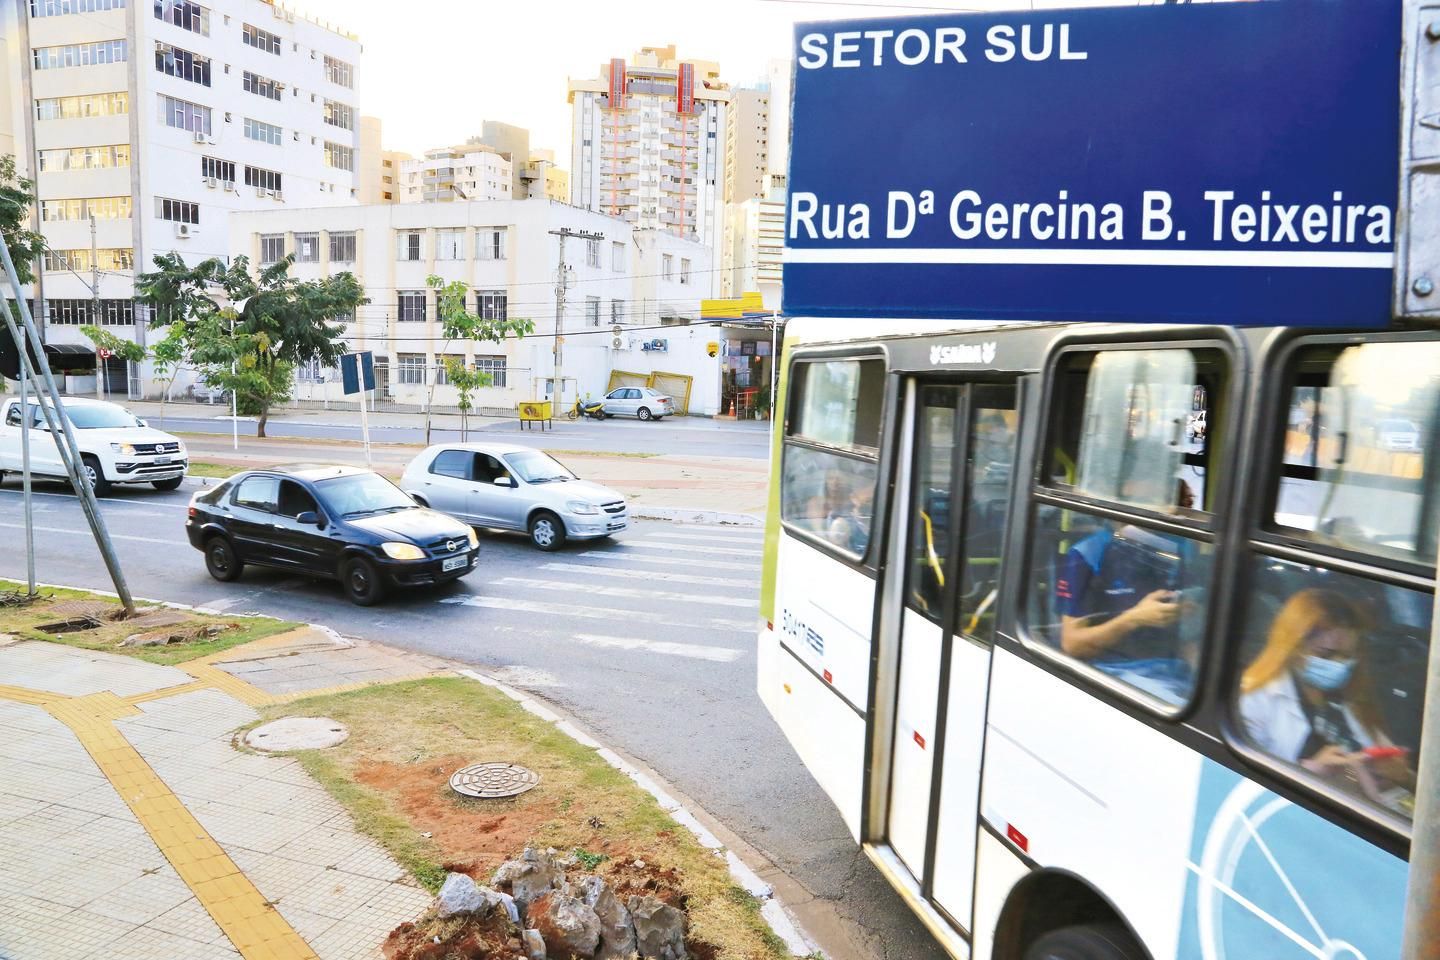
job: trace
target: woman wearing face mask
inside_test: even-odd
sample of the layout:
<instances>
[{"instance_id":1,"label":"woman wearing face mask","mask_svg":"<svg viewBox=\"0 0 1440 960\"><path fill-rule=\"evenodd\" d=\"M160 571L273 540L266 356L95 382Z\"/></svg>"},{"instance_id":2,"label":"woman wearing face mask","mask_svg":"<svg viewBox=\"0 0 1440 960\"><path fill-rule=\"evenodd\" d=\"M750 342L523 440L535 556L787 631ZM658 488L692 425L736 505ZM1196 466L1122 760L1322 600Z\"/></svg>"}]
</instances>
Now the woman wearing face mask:
<instances>
[{"instance_id":1,"label":"woman wearing face mask","mask_svg":"<svg viewBox=\"0 0 1440 960\"><path fill-rule=\"evenodd\" d=\"M1248 738L1267 753L1362 792L1371 799L1390 806L1405 806L1392 788L1414 789L1414 774L1406 761L1409 752L1396 748L1384 734L1360 653L1360 640L1368 625L1362 611L1344 596L1327 590L1309 589L1294 594L1275 617L1264 649L1242 675L1240 712Z\"/></svg>"}]
</instances>

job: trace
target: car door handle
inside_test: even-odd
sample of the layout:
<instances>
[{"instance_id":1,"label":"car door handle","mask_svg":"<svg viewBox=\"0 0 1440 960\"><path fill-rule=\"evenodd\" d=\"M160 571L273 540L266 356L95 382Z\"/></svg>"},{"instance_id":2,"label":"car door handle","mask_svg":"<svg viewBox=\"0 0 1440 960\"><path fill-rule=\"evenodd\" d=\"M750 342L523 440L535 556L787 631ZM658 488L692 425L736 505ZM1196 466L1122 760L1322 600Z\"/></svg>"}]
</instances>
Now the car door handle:
<instances>
[{"instance_id":1,"label":"car door handle","mask_svg":"<svg viewBox=\"0 0 1440 960\"><path fill-rule=\"evenodd\" d=\"M271 526L273 530L282 531L288 529L285 525L278 523L272 523Z\"/></svg>"}]
</instances>

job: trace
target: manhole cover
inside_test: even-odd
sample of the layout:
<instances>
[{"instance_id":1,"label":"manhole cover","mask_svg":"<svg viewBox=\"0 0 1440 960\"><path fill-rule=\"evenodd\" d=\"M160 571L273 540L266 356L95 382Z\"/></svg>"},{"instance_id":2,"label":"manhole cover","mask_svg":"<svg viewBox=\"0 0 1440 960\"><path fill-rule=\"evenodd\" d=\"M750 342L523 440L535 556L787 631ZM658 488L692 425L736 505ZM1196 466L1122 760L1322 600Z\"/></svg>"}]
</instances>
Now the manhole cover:
<instances>
[{"instance_id":1,"label":"manhole cover","mask_svg":"<svg viewBox=\"0 0 1440 960\"><path fill-rule=\"evenodd\" d=\"M540 781L539 775L533 771L515 764L500 762L486 762L466 766L456 771L450 778L450 785L456 792L466 796L481 798L499 798L517 796L535 787Z\"/></svg>"},{"instance_id":2,"label":"manhole cover","mask_svg":"<svg viewBox=\"0 0 1440 960\"><path fill-rule=\"evenodd\" d=\"M287 717L259 726L245 735L245 744L254 749L267 752L328 748L343 742L348 736L348 730L340 722L324 717Z\"/></svg>"}]
</instances>

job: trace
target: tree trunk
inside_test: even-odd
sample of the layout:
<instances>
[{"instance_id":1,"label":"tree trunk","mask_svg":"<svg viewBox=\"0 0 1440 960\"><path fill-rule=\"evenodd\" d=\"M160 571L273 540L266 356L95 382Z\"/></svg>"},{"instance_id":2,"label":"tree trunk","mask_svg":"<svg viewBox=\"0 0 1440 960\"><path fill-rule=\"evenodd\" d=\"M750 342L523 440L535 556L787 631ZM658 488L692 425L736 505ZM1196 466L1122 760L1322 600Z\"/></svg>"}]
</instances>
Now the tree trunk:
<instances>
[{"instance_id":1,"label":"tree trunk","mask_svg":"<svg viewBox=\"0 0 1440 960\"><path fill-rule=\"evenodd\" d=\"M257 429L257 438L266 438L266 425L268 420L269 404L262 402L258 416Z\"/></svg>"}]
</instances>

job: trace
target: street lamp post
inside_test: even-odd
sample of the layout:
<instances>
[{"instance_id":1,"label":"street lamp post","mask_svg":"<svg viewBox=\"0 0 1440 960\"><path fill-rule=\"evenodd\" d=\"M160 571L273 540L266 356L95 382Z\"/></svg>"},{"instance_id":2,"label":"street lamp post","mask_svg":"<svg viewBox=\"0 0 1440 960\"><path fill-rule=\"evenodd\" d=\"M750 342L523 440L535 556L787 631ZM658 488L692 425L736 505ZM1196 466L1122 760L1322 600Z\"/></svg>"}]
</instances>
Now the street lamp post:
<instances>
[{"instance_id":1,"label":"street lamp post","mask_svg":"<svg viewBox=\"0 0 1440 960\"><path fill-rule=\"evenodd\" d=\"M229 322L229 330L233 346L236 321L248 302L249 297L231 301L223 288L212 288L206 295L217 307L221 313ZM232 359L231 366L232 382L231 386L232 424L232 449L238 452L238 394L234 384L234 378L237 371L237 361Z\"/></svg>"}]
</instances>

